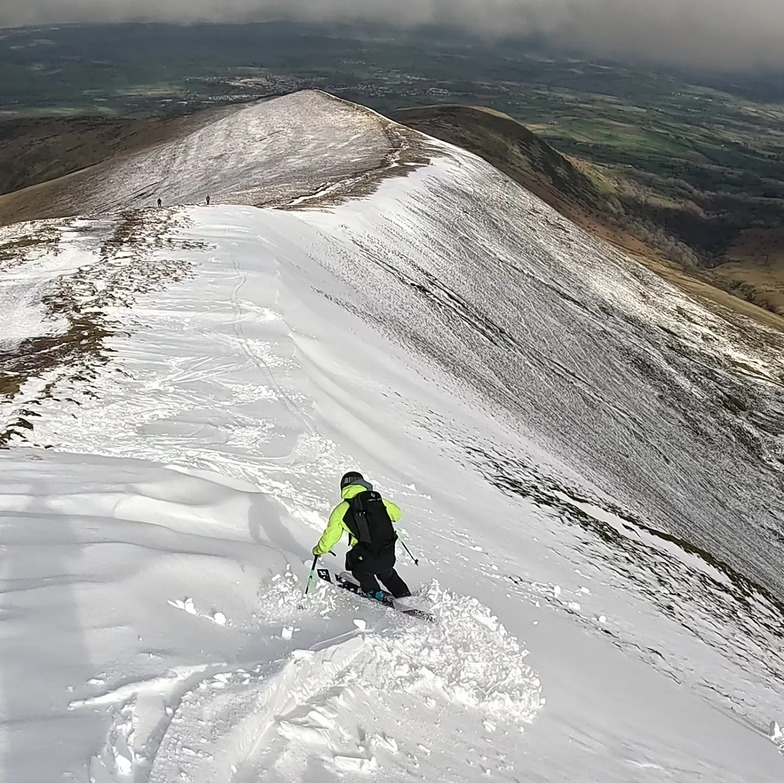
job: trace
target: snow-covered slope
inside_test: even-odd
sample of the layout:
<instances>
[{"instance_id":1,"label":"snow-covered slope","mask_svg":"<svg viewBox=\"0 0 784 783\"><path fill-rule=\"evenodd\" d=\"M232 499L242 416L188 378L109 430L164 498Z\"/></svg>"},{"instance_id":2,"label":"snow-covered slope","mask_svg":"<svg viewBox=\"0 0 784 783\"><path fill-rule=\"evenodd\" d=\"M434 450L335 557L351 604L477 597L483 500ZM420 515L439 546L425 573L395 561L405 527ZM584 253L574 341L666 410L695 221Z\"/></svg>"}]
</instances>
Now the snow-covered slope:
<instances>
[{"instance_id":1,"label":"snow-covered slope","mask_svg":"<svg viewBox=\"0 0 784 783\"><path fill-rule=\"evenodd\" d=\"M516 737L540 706L539 687L518 641L504 634L486 608L431 588L442 618L437 627L405 621L381 608L353 607L333 590L318 590L301 606L301 585L294 584L302 538L282 502L250 485L125 459L30 455L2 459L4 480L2 499L6 559L3 575L3 716L16 729L5 734L3 780L58 781L70 770L78 779L109 780L258 780L293 780L324 767L325 779L337 772L375 771L396 780L395 768L441 771L458 727L467 738L464 753L496 766L515 749Z\"/></svg>"},{"instance_id":2,"label":"snow-covered slope","mask_svg":"<svg viewBox=\"0 0 784 783\"><path fill-rule=\"evenodd\" d=\"M142 212L14 228L5 241L31 240L1 278L7 292L27 291L31 317L1 347L14 360L2 425L14 448L3 455L0 687L0 779L17 780L173 781L516 780L545 781L780 781L784 760L767 736L782 717L781 609L764 586L781 593L781 361L765 347L779 338L742 330L597 244L475 157L422 139L433 160L364 197L319 210L282 211L230 205ZM433 604L438 623L428 626L320 585L302 601L309 552L334 501L339 475L358 466L406 511L403 527L421 566L401 561L402 574ZM299 145L328 152L343 130L332 100L314 94L297 97L299 111L327 114L307 138L290 138L279 165L308 168ZM242 132L237 126L211 142L213 160L234 149L216 141ZM54 351L56 361L31 361L24 347ZM59 320L42 322L34 290ZM159 165L153 157L135 161L142 178ZM719 557L714 559L660 531L668 530ZM361 123L351 129L357 150L365 143ZM227 172L226 194L244 185Z\"/></svg>"}]
</instances>

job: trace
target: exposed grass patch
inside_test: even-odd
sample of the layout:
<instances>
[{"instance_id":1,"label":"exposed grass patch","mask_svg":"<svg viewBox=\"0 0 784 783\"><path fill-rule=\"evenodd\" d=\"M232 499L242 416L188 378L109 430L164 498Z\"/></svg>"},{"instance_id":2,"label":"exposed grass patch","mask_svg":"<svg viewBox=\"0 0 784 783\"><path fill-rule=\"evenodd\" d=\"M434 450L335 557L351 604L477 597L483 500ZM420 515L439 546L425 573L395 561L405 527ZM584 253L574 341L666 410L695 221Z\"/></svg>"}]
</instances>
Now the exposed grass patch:
<instances>
[{"instance_id":1,"label":"exposed grass patch","mask_svg":"<svg viewBox=\"0 0 784 783\"><path fill-rule=\"evenodd\" d=\"M15 236L11 236L6 239L0 239L0 272L7 271L24 262L28 253L34 250L41 250L51 252L56 252L58 234L54 228L45 225L41 225Z\"/></svg>"}]
</instances>

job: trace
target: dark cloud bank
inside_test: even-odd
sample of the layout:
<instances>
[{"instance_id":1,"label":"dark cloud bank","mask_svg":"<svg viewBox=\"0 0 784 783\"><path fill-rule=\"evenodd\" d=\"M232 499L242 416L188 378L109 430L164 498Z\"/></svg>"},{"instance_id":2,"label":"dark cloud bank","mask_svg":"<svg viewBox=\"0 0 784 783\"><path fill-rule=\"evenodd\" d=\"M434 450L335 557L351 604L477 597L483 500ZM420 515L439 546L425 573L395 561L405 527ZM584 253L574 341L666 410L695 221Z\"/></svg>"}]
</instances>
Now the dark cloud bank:
<instances>
[{"instance_id":1,"label":"dark cloud bank","mask_svg":"<svg viewBox=\"0 0 784 783\"><path fill-rule=\"evenodd\" d=\"M111 22L135 20L183 23L204 21L215 22L263 21L269 19L295 19L309 21L368 21L410 26L435 23L455 25L472 32L494 35L537 34L557 44L573 48L595 56L644 59L648 61L726 70L784 67L784 0L748 0L742 3L731 0L0 0L0 27L69 22Z\"/></svg>"}]
</instances>

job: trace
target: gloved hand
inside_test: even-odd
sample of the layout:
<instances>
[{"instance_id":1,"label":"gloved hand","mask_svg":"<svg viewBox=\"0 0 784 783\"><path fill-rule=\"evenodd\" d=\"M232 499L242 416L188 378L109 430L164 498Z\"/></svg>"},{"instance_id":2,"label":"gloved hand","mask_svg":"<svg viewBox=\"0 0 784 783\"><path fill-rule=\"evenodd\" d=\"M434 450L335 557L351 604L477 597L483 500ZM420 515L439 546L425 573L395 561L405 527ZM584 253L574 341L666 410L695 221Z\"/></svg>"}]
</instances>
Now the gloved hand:
<instances>
[{"instance_id":1,"label":"gloved hand","mask_svg":"<svg viewBox=\"0 0 784 783\"><path fill-rule=\"evenodd\" d=\"M312 554L315 556L320 556L321 554L318 550L318 545L315 545L312 550Z\"/></svg>"}]
</instances>

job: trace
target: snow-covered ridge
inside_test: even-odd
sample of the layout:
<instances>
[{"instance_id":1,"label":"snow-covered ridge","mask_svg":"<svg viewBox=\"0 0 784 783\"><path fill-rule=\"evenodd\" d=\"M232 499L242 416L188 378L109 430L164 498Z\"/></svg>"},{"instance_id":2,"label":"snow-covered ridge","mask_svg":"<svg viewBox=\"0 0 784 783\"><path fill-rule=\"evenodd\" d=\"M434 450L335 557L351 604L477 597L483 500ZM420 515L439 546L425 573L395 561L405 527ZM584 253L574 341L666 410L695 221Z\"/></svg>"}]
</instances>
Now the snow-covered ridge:
<instances>
[{"instance_id":1,"label":"snow-covered ridge","mask_svg":"<svg viewBox=\"0 0 784 783\"><path fill-rule=\"evenodd\" d=\"M397 124L365 108L317 91L304 91L278 98L233 107L197 116L190 131L184 126L172 139L9 196L20 214L29 217L97 214L155 205L159 197L165 207L183 204L224 203L281 206L297 206L336 201L354 194L370 192L384 176L401 174L427 160L429 143L427 137Z\"/></svg>"},{"instance_id":2,"label":"snow-covered ridge","mask_svg":"<svg viewBox=\"0 0 784 783\"><path fill-rule=\"evenodd\" d=\"M307 781L522 780L647 780L778 781L783 767L777 748L784 680L776 645L780 614L766 591L742 593L721 560L775 589L779 556L781 358L742 330L601 246L475 157L432 142L430 164L384 182L369 196L320 210L286 211L234 206L150 209L45 225L57 250L30 249L13 273L69 289L72 306L106 328L88 378L43 367L2 404L3 425L35 412L11 443L50 448L4 453L0 505L2 558L0 692L5 729L0 730L0 768L6 778L51 781L67 770L79 781ZM336 496L335 477L358 466L405 509L404 531L422 566L400 561L401 572L433 604L439 623L430 629L319 584L307 603L300 597L312 547ZM667 527L719 558L717 563L648 532ZM290 135L285 160L308 169ZM322 147L335 138L325 121Z\"/></svg>"}]
</instances>

